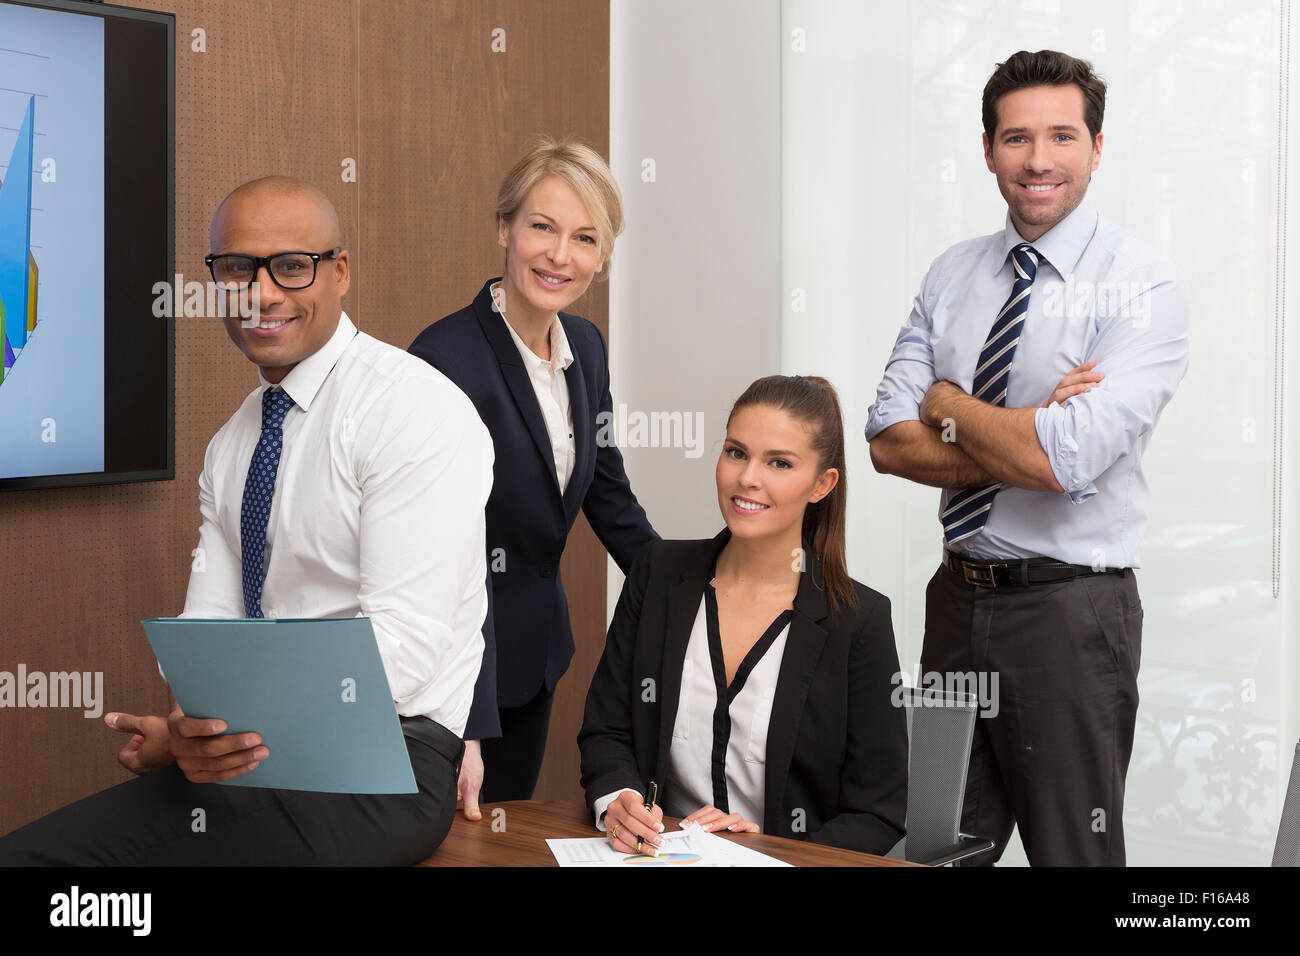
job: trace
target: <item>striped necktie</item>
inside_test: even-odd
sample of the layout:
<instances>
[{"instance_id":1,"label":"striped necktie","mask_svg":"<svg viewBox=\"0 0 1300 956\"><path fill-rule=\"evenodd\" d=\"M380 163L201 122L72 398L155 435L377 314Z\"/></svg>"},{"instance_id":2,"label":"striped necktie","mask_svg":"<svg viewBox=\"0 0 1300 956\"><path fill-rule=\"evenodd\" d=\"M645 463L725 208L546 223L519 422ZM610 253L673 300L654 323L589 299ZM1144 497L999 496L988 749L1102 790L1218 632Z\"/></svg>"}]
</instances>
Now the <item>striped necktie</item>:
<instances>
[{"instance_id":1,"label":"striped necktie","mask_svg":"<svg viewBox=\"0 0 1300 956\"><path fill-rule=\"evenodd\" d=\"M1011 256L1015 277L1011 293L993 324L979 357L979 363L973 379L972 396L994 405L1005 407L1010 371L1028 307L1030 294L1038 263L1038 254L1029 244L1021 243L1012 249ZM980 487L961 489L953 492L940 518L946 542L950 547L982 530L988 519L994 499L1002 483Z\"/></svg>"},{"instance_id":2,"label":"striped necktie","mask_svg":"<svg viewBox=\"0 0 1300 956\"><path fill-rule=\"evenodd\" d=\"M263 393L262 431L251 460L242 500L241 523L241 547L242 583L246 618L263 618L261 603L263 587L267 524L281 455L283 438L282 424L294 401L285 391L268 388Z\"/></svg>"}]
</instances>

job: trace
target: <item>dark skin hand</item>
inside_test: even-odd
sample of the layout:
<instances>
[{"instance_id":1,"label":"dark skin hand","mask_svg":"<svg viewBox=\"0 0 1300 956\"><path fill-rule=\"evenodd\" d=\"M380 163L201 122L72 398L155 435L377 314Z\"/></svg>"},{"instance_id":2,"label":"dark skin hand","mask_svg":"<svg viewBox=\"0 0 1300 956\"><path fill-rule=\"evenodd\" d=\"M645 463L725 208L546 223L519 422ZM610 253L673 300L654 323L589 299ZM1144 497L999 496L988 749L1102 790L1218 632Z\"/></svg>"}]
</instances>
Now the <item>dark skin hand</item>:
<instances>
[{"instance_id":1,"label":"dark skin hand","mask_svg":"<svg viewBox=\"0 0 1300 956\"><path fill-rule=\"evenodd\" d=\"M170 748L170 734L166 718L151 715L139 716L121 713L110 713L105 715L105 722L112 730L133 735L118 753L118 760L125 768L138 775L144 774L169 765L175 761Z\"/></svg>"},{"instance_id":2,"label":"dark skin hand","mask_svg":"<svg viewBox=\"0 0 1300 956\"><path fill-rule=\"evenodd\" d=\"M227 724L218 718L188 718L172 698L172 711L168 718L114 713L104 715L107 725L118 732L133 734L117 757L122 765L136 774L147 773L175 762L192 783L212 783L233 779L254 770L270 753L256 733L226 734Z\"/></svg>"}]
</instances>

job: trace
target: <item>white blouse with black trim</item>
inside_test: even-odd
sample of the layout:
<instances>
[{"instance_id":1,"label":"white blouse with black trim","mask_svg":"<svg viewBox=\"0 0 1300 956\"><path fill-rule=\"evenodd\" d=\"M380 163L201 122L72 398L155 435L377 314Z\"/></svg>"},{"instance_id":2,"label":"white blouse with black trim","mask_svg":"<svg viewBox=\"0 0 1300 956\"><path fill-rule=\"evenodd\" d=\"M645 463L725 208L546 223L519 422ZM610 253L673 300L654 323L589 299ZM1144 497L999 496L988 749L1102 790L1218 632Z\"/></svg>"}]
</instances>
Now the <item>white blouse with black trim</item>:
<instances>
[{"instance_id":1,"label":"white blouse with black trim","mask_svg":"<svg viewBox=\"0 0 1300 956\"><path fill-rule=\"evenodd\" d=\"M665 815L683 817L709 804L763 827L766 749L772 705L793 611L783 611L747 653L729 686L726 681L715 590L710 582L701 600L683 662L679 700L668 757L668 778L661 787ZM598 828L604 830L603 813L621 790L596 799L593 807Z\"/></svg>"}]
</instances>

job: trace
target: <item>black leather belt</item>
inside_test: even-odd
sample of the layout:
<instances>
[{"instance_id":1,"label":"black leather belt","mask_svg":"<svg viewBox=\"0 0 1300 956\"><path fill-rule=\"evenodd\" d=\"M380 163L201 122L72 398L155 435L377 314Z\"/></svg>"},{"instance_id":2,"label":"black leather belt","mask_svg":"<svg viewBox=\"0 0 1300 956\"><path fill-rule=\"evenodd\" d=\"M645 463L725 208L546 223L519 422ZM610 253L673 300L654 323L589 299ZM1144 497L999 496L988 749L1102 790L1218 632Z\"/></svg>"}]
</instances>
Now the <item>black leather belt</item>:
<instances>
[{"instance_id":1,"label":"black leather belt","mask_svg":"<svg viewBox=\"0 0 1300 956\"><path fill-rule=\"evenodd\" d=\"M943 565L959 576L968 584L979 588L1013 587L1062 582L1096 574L1125 574L1126 568L1106 568L1095 570L1091 567L1064 563L1047 558L1039 558L999 561L990 561L945 550Z\"/></svg>"},{"instance_id":2,"label":"black leather belt","mask_svg":"<svg viewBox=\"0 0 1300 956\"><path fill-rule=\"evenodd\" d=\"M464 741L438 722L424 716L399 716L404 735L425 744L447 759L458 774L464 750Z\"/></svg>"}]
</instances>

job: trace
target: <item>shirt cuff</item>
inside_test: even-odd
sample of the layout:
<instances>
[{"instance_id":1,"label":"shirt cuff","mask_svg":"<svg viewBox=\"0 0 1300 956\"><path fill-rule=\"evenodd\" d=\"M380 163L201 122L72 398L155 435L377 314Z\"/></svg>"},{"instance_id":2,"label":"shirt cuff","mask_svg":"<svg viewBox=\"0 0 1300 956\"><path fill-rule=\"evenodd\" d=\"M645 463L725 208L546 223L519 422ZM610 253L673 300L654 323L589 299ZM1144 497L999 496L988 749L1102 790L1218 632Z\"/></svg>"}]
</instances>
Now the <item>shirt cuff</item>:
<instances>
[{"instance_id":1,"label":"shirt cuff","mask_svg":"<svg viewBox=\"0 0 1300 956\"><path fill-rule=\"evenodd\" d=\"M1083 489L1076 491L1067 492L1067 496L1073 504L1077 505L1083 503L1098 493L1095 483L1091 483Z\"/></svg>"},{"instance_id":2,"label":"shirt cuff","mask_svg":"<svg viewBox=\"0 0 1300 956\"><path fill-rule=\"evenodd\" d=\"M1049 420L1064 413L1063 407L1056 402L1046 408L1039 408L1035 415L1035 427L1040 445L1047 455L1052 472L1072 503L1076 505L1084 503L1098 493L1095 482L1088 482L1085 486L1071 488L1078 482L1072 477L1077 465L1078 443L1068 431L1062 428L1052 428Z\"/></svg>"},{"instance_id":3,"label":"shirt cuff","mask_svg":"<svg viewBox=\"0 0 1300 956\"><path fill-rule=\"evenodd\" d=\"M895 396L891 396L878 400L869 407L867 424L864 429L864 437L869 443L882 432L893 425L903 421L920 421L919 406L910 400Z\"/></svg>"},{"instance_id":4,"label":"shirt cuff","mask_svg":"<svg viewBox=\"0 0 1300 956\"><path fill-rule=\"evenodd\" d=\"M641 796L640 792L629 788L624 788L620 790L603 796L594 801L593 808L595 820L595 824L598 830L605 832L606 828L604 824L604 815L610 804L620 795L625 792L631 792L636 793Z\"/></svg>"}]
</instances>

